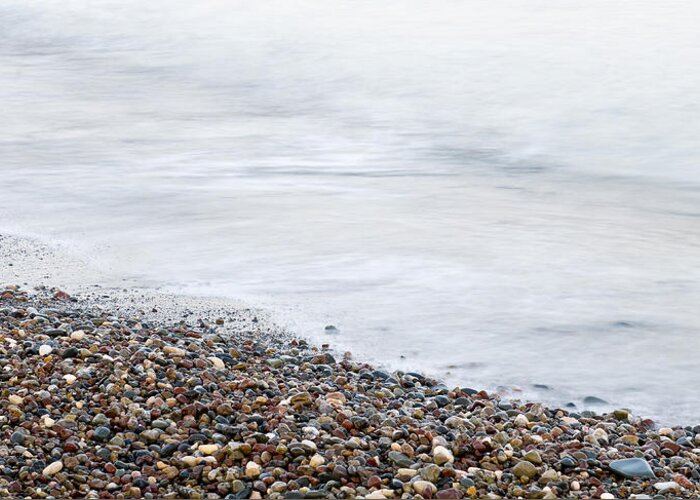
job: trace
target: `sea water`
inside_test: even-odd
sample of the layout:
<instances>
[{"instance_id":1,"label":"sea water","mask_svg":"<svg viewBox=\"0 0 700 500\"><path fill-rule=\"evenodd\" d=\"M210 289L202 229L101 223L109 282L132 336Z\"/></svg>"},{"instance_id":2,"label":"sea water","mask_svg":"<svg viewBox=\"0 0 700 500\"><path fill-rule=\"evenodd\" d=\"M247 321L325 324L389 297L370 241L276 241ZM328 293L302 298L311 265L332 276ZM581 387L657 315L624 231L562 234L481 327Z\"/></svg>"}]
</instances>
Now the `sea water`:
<instances>
[{"instance_id":1,"label":"sea water","mask_svg":"<svg viewBox=\"0 0 700 500\"><path fill-rule=\"evenodd\" d=\"M290 329L391 369L425 370L451 384L509 391L517 396L583 408L587 395L671 422L700 422L700 34L700 3L680 1L535 0L523 2L496 0L251 1L4 0L0 5L0 229L60 243L118 280L177 293L234 297L265 308Z\"/></svg>"}]
</instances>

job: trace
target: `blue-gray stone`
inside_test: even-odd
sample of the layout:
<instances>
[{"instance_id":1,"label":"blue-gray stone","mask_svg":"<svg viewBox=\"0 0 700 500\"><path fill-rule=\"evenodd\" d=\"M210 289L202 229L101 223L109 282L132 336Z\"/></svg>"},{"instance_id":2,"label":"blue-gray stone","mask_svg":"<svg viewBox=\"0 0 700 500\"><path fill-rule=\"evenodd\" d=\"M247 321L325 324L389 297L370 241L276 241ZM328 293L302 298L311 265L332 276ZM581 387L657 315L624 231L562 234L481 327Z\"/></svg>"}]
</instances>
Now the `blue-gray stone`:
<instances>
[{"instance_id":1,"label":"blue-gray stone","mask_svg":"<svg viewBox=\"0 0 700 500\"><path fill-rule=\"evenodd\" d=\"M111 436L111 432L110 429L104 426L99 426L101 427L98 427L94 430L93 439L97 440L106 441Z\"/></svg>"},{"instance_id":2,"label":"blue-gray stone","mask_svg":"<svg viewBox=\"0 0 700 500\"><path fill-rule=\"evenodd\" d=\"M570 456L564 456L560 462L560 464L562 468L571 467L576 467L578 464L577 460Z\"/></svg>"},{"instance_id":3,"label":"blue-gray stone","mask_svg":"<svg viewBox=\"0 0 700 500\"><path fill-rule=\"evenodd\" d=\"M26 438L25 434L19 431L15 431L11 436L9 441L13 444L18 445L22 445L26 439Z\"/></svg>"},{"instance_id":4,"label":"blue-gray stone","mask_svg":"<svg viewBox=\"0 0 700 500\"><path fill-rule=\"evenodd\" d=\"M583 403L586 405L605 405L609 404L608 402L600 398L593 396L588 396L584 398Z\"/></svg>"},{"instance_id":5,"label":"blue-gray stone","mask_svg":"<svg viewBox=\"0 0 700 500\"><path fill-rule=\"evenodd\" d=\"M617 460L610 463L610 467L615 473L628 478L636 478L643 477L654 478L656 477L649 464L645 460L638 458L631 458L629 459Z\"/></svg>"}]
</instances>

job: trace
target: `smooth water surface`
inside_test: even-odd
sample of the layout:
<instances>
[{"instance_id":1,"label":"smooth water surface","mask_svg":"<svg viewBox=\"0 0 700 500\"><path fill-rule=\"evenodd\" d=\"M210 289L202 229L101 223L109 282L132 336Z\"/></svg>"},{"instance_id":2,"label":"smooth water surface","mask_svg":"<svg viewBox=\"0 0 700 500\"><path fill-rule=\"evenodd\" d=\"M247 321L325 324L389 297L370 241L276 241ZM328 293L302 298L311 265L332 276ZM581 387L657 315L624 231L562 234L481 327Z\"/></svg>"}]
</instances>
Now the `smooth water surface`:
<instances>
[{"instance_id":1,"label":"smooth water surface","mask_svg":"<svg viewBox=\"0 0 700 500\"><path fill-rule=\"evenodd\" d=\"M267 307L292 328L393 368L424 369L455 384L479 387L520 387L524 396L562 404L592 395L668 421L700 421L700 34L700 4L683 1L397 1L130 1L4 0L0 5L0 228L59 242L121 279L183 293L231 296ZM332 322L341 332L326 336L323 327Z\"/></svg>"}]
</instances>

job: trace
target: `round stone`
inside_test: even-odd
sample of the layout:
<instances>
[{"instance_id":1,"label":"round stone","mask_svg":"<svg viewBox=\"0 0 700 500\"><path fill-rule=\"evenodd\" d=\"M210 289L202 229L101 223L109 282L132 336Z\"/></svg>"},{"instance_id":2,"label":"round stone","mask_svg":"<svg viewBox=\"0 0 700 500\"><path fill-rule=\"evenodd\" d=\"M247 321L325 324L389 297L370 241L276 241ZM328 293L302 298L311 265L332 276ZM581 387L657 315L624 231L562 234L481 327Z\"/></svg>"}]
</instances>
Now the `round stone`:
<instances>
[{"instance_id":1,"label":"round stone","mask_svg":"<svg viewBox=\"0 0 700 500\"><path fill-rule=\"evenodd\" d=\"M531 463L527 461L520 461L512 468L512 472L516 477L520 478L525 477L529 479L534 478L537 474L537 470L535 466Z\"/></svg>"},{"instance_id":2,"label":"round stone","mask_svg":"<svg viewBox=\"0 0 700 500\"><path fill-rule=\"evenodd\" d=\"M63 469L63 465L62 461L55 461L47 466L43 469L42 474L46 476L50 476L55 474L59 472Z\"/></svg>"},{"instance_id":3,"label":"round stone","mask_svg":"<svg viewBox=\"0 0 700 500\"><path fill-rule=\"evenodd\" d=\"M104 441L108 439L111 435L111 431L108 427L102 426L98 427L94 430L93 439Z\"/></svg>"},{"instance_id":4,"label":"round stone","mask_svg":"<svg viewBox=\"0 0 700 500\"><path fill-rule=\"evenodd\" d=\"M19 431L16 431L11 434L10 438L10 442L15 445L21 445L25 442L26 438L25 434Z\"/></svg>"}]
</instances>

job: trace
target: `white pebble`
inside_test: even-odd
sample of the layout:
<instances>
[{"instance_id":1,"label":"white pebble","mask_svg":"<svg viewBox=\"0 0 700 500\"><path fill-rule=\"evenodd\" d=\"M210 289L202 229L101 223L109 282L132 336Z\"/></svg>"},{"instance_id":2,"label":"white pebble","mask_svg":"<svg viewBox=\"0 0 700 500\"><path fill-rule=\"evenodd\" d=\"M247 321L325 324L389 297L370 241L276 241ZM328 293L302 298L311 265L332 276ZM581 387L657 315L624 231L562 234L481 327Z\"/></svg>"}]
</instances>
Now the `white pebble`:
<instances>
[{"instance_id":1,"label":"white pebble","mask_svg":"<svg viewBox=\"0 0 700 500\"><path fill-rule=\"evenodd\" d=\"M324 457L318 454L315 454L310 460L310 466L315 468L320 466L324 464L326 462L325 461Z\"/></svg>"},{"instance_id":2,"label":"white pebble","mask_svg":"<svg viewBox=\"0 0 700 500\"><path fill-rule=\"evenodd\" d=\"M199 445L198 450L204 454L209 455L213 454L218 451L219 447L218 445L214 444L203 444L205 445Z\"/></svg>"},{"instance_id":3,"label":"white pebble","mask_svg":"<svg viewBox=\"0 0 700 500\"><path fill-rule=\"evenodd\" d=\"M62 461L57 461L50 464L43 469L43 475L49 476L57 473L61 471L63 467L63 465Z\"/></svg>"},{"instance_id":4,"label":"white pebble","mask_svg":"<svg viewBox=\"0 0 700 500\"><path fill-rule=\"evenodd\" d=\"M662 493L671 490L676 490L680 489L680 485L674 481L671 481L667 482L659 482L654 484L654 488L658 490L658 491Z\"/></svg>"},{"instance_id":5,"label":"white pebble","mask_svg":"<svg viewBox=\"0 0 700 500\"><path fill-rule=\"evenodd\" d=\"M529 422L528 418L524 415L522 414L518 414L514 420L514 423L516 426L523 427L527 426Z\"/></svg>"},{"instance_id":6,"label":"white pebble","mask_svg":"<svg viewBox=\"0 0 700 500\"><path fill-rule=\"evenodd\" d=\"M63 376L64 379L68 385L72 385L77 379L78 378L74 375L70 374L67 374Z\"/></svg>"},{"instance_id":7,"label":"white pebble","mask_svg":"<svg viewBox=\"0 0 700 500\"><path fill-rule=\"evenodd\" d=\"M250 478L254 478L258 477L261 473L262 472L262 468L256 463L252 461L249 461L246 465L245 472L246 476Z\"/></svg>"},{"instance_id":8,"label":"white pebble","mask_svg":"<svg viewBox=\"0 0 700 500\"><path fill-rule=\"evenodd\" d=\"M51 353L53 349L52 348L50 345L43 344L45 345L41 345L39 349L39 353L41 356L45 356Z\"/></svg>"},{"instance_id":9,"label":"white pebble","mask_svg":"<svg viewBox=\"0 0 700 500\"><path fill-rule=\"evenodd\" d=\"M214 356L212 356L207 359L214 365L216 369L222 370L225 368L225 364L221 358Z\"/></svg>"},{"instance_id":10,"label":"white pebble","mask_svg":"<svg viewBox=\"0 0 700 500\"><path fill-rule=\"evenodd\" d=\"M70 339L75 341L79 341L83 339L86 333L82 330L77 330L73 332L72 332L70 336Z\"/></svg>"},{"instance_id":11,"label":"white pebble","mask_svg":"<svg viewBox=\"0 0 700 500\"><path fill-rule=\"evenodd\" d=\"M433 450L434 462L438 465L442 465L446 463L454 463L454 457L452 452L443 446L436 446Z\"/></svg>"}]
</instances>

